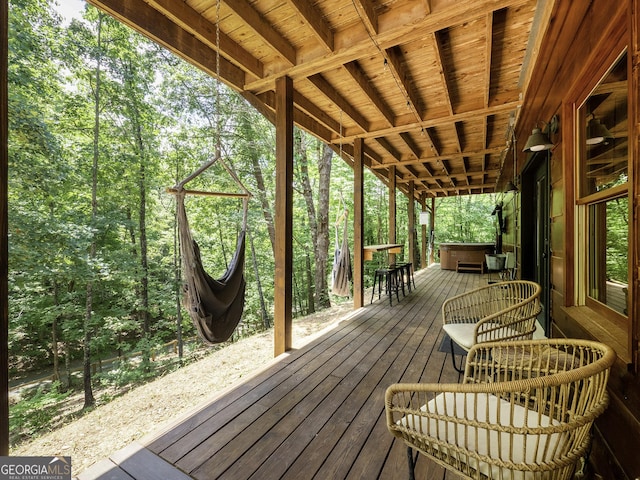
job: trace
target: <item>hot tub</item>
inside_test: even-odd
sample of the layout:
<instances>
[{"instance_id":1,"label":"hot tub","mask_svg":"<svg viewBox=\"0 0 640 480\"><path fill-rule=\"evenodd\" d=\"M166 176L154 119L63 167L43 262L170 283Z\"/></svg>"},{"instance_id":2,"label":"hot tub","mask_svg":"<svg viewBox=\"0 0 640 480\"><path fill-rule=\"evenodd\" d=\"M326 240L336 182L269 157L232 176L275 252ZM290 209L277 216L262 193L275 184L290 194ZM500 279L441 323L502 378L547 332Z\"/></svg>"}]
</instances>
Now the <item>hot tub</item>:
<instances>
[{"instance_id":1,"label":"hot tub","mask_svg":"<svg viewBox=\"0 0 640 480\"><path fill-rule=\"evenodd\" d=\"M465 263L479 263L481 264L485 262L485 254L493 254L495 249L494 243L441 243L439 248L441 269L452 270L456 270L458 261Z\"/></svg>"}]
</instances>

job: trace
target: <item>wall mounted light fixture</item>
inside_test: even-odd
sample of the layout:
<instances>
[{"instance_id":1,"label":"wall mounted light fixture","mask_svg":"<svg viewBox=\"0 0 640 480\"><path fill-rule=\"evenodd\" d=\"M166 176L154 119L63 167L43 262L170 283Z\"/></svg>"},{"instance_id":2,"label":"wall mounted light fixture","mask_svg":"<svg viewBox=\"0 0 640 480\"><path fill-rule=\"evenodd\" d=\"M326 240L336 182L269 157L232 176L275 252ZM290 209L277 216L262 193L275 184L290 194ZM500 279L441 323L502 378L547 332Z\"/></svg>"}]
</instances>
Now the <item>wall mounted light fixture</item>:
<instances>
[{"instance_id":1,"label":"wall mounted light fixture","mask_svg":"<svg viewBox=\"0 0 640 480\"><path fill-rule=\"evenodd\" d=\"M549 134L557 132L558 126L558 116L554 115L549 123L546 124L542 131L538 128L534 128L523 149L524 152L537 152L551 149L553 145L549 138Z\"/></svg>"}]
</instances>

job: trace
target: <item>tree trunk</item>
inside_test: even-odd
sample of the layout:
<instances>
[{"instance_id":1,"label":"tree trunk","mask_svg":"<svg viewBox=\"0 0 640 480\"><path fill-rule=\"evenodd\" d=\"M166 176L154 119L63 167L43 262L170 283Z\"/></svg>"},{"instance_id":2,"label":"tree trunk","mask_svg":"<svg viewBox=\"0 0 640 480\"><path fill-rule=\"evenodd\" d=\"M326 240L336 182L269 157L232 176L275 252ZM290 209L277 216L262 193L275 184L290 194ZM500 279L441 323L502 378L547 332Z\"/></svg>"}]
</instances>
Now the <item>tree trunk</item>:
<instances>
[{"instance_id":1,"label":"tree trunk","mask_svg":"<svg viewBox=\"0 0 640 480\"><path fill-rule=\"evenodd\" d=\"M252 254L252 258L256 280L259 296L261 308L261 317L263 321L263 326L265 330L270 328L271 324L271 320L267 309L261 284L258 266L253 240L253 236L247 232L249 239Z\"/></svg>"},{"instance_id":2,"label":"tree trunk","mask_svg":"<svg viewBox=\"0 0 640 480\"><path fill-rule=\"evenodd\" d=\"M176 294L176 329L178 352L179 359L182 360L183 356L182 319L182 298L181 259L179 254L180 250L178 230L178 223L177 203L176 205L175 219L174 226L174 265ZM178 172L176 172L176 183L179 181Z\"/></svg>"},{"instance_id":3,"label":"tree trunk","mask_svg":"<svg viewBox=\"0 0 640 480\"><path fill-rule=\"evenodd\" d=\"M315 207L309 174L308 165L308 158L305 145L302 140L303 133L297 129L294 136L294 147L300 171L300 182L302 186L302 192L307 208L307 212L309 223L309 227L311 231L311 241L313 246L316 265L316 270L325 270L317 262L316 252L317 246L317 224ZM315 312L316 300L315 289L311 282L311 278L315 279L315 275L310 275L309 284L305 290L309 290L309 295L312 300L308 305L309 313Z\"/></svg>"},{"instance_id":4,"label":"tree trunk","mask_svg":"<svg viewBox=\"0 0 640 480\"><path fill-rule=\"evenodd\" d=\"M314 292L313 283L313 272L311 264L311 257L308 253L305 256L305 269L306 275L305 275L307 287L307 295L308 313L310 314L315 312Z\"/></svg>"},{"instance_id":5,"label":"tree trunk","mask_svg":"<svg viewBox=\"0 0 640 480\"><path fill-rule=\"evenodd\" d=\"M84 324L83 353L83 369L84 409L92 407L95 403L91 382L91 332L93 301L93 262L96 256L96 238L95 231L93 231L90 249L88 267L91 271L86 289L86 298ZM92 180L91 221L92 226L96 224L97 216L97 181L99 150L100 118L100 100L102 47L101 40L102 13L99 12L97 30L97 60L95 73L94 114L93 151Z\"/></svg>"},{"instance_id":6,"label":"tree trunk","mask_svg":"<svg viewBox=\"0 0 640 480\"><path fill-rule=\"evenodd\" d=\"M66 391L72 388L71 363L71 348L68 341L65 344L65 366L66 382L64 386Z\"/></svg>"},{"instance_id":7,"label":"tree trunk","mask_svg":"<svg viewBox=\"0 0 640 480\"><path fill-rule=\"evenodd\" d=\"M148 286L149 282L148 251L146 227L146 163L145 152L138 112L136 111L134 115L136 117L135 121L136 131L136 141L138 149L139 161L139 176L138 180L139 186L139 220L140 242L140 263L142 272L141 277L140 293L141 311L139 312L142 322L143 330L146 337L150 336L149 297Z\"/></svg>"},{"instance_id":8,"label":"tree trunk","mask_svg":"<svg viewBox=\"0 0 640 480\"><path fill-rule=\"evenodd\" d=\"M333 151L328 144L323 144L322 153L318 162L319 179L318 194L317 235L317 240L314 244L315 246L316 268L315 282L316 298L316 305L318 309L328 308L331 306L328 291L328 286L327 282L329 265L327 261L329 250L329 212L330 186Z\"/></svg>"},{"instance_id":9,"label":"tree trunk","mask_svg":"<svg viewBox=\"0 0 640 480\"><path fill-rule=\"evenodd\" d=\"M60 380L58 341L57 334L59 315L54 315L52 323L52 328L51 332L52 336L52 344L53 368L53 378L55 382ZM59 305L58 286L58 282L54 279L53 286L53 290L54 302L57 307Z\"/></svg>"},{"instance_id":10,"label":"tree trunk","mask_svg":"<svg viewBox=\"0 0 640 480\"><path fill-rule=\"evenodd\" d=\"M257 196L260 202L267 227L274 257L275 257L275 229L273 215L268 201L268 197L262 172L259 162L259 158L255 155L251 155L251 160L253 168L253 173L255 178L258 191Z\"/></svg>"}]
</instances>

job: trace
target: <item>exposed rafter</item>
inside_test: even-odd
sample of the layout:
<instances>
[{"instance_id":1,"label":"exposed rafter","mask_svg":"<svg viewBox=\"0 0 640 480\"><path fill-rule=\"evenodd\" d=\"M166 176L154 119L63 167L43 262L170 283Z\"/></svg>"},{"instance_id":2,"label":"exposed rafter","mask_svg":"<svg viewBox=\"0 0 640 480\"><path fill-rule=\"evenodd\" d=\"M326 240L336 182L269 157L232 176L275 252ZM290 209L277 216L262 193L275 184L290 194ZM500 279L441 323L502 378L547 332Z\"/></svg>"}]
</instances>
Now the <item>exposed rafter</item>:
<instances>
[{"instance_id":1,"label":"exposed rafter","mask_svg":"<svg viewBox=\"0 0 640 480\"><path fill-rule=\"evenodd\" d=\"M488 107L490 103L491 81L491 72L493 40L493 12L489 12L486 16L485 43L485 53L484 51L485 59L485 73L484 106Z\"/></svg>"},{"instance_id":2,"label":"exposed rafter","mask_svg":"<svg viewBox=\"0 0 640 480\"><path fill-rule=\"evenodd\" d=\"M393 113L384 100L384 96L380 92L376 91L364 72L360 67L357 61L353 61L344 65L345 70L349 73L369 99L387 121L389 126L394 126L394 118Z\"/></svg>"},{"instance_id":3,"label":"exposed rafter","mask_svg":"<svg viewBox=\"0 0 640 480\"><path fill-rule=\"evenodd\" d=\"M435 54L436 65L440 74L442 84L444 92L444 99L450 115L454 114L451 96L447 71L443 59L442 49L440 37L443 34L439 32L434 32L432 36L433 46Z\"/></svg>"},{"instance_id":4,"label":"exposed rafter","mask_svg":"<svg viewBox=\"0 0 640 480\"><path fill-rule=\"evenodd\" d=\"M353 0L353 2L360 15L361 18L369 32L373 35L378 35L378 17L373 5L370 0Z\"/></svg>"},{"instance_id":5,"label":"exposed rafter","mask_svg":"<svg viewBox=\"0 0 640 480\"><path fill-rule=\"evenodd\" d=\"M333 51L334 45L334 40L333 33L329 25L324 20L322 14L313 4L307 0L288 0L308 25L313 33L321 43L326 47L328 51Z\"/></svg>"},{"instance_id":6,"label":"exposed rafter","mask_svg":"<svg viewBox=\"0 0 640 480\"><path fill-rule=\"evenodd\" d=\"M393 47L385 50L385 57L388 62L388 66L392 71L398 87L402 92L407 102L407 107L415 113L418 120L422 120L422 104L413 86L410 74L406 69L401 50L397 47Z\"/></svg>"},{"instance_id":7,"label":"exposed rafter","mask_svg":"<svg viewBox=\"0 0 640 480\"><path fill-rule=\"evenodd\" d=\"M368 123L365 117L353 107L349 101L343 97L324 79L322 75L317 74L308 78L309 81L329 99L343 112L355 122L363 131L367 131L369 127Z\"/></svg>"},{"instance_id":8,"label":"exposed rafter","mask_svg":"<svg viewBox=\"0 0 640 480\"><path fill-rule=\"evenodd\" d=\"M273 27L270 23L245 0L225 0L224 4L240 17L245 24L249 27L268 45L292 65L296 65L296 52L293 46L278 32Z\"/></svg>"}]
</instances>

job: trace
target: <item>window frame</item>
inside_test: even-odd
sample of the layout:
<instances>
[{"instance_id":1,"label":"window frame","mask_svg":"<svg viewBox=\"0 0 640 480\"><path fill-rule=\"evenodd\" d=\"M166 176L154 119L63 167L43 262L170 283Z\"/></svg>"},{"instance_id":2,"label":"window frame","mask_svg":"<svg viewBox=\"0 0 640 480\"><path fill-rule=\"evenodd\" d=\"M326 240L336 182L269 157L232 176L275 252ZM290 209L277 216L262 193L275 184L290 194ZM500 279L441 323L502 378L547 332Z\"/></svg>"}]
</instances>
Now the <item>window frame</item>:
<instances>
[{"instance_id":1,"label":"window frame","mask_svg":"<svg viewBox=\"0 0 640 480\"><path fill-rule=\"evenodd\" d=\"M632 154L630 149L628 155L628 175L625 183L582 196L583 180L583 159L585 149L583 145L586 120L581 110L593 93L624 55L627 54L626 64L627 80L627 119L631 120L631 76L629 50L625 43L599 57L600 64L592 65L588 83L583 85L582 93L574 97L575 101L571 103L571 111L573 119L572 132L572 140L573 188L571 206L573 213L573 228L567 226L573 233L574 259L573 300L568 305L594 313L599 329L590 331L597 339L599 332L604 331L618 339L620 345L626 346L626 351L618 351L619 356L629 360L632 348L631 343L633 336L633 320L631 316L620 313L589 295L589 247L588 243L589 233L589 206L627 196L630 219L632 218L633 205L631 200L632 180ZM631 288L633 275L631 261L632 253L631 232L633 224L631 220L628 227L627 244L629 262L627 277L627 285ZM627 129L629 140L631 137L631 128L628 123ZM628 296L628 307L631 302L631 295Z\"/></svg>"}]
</instances>

